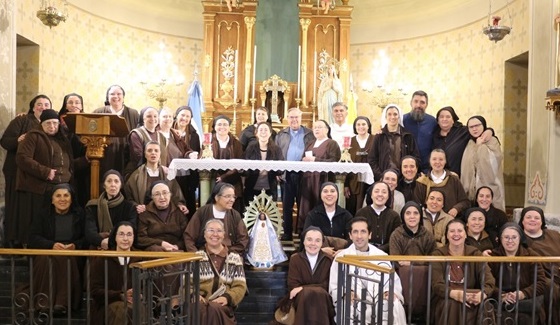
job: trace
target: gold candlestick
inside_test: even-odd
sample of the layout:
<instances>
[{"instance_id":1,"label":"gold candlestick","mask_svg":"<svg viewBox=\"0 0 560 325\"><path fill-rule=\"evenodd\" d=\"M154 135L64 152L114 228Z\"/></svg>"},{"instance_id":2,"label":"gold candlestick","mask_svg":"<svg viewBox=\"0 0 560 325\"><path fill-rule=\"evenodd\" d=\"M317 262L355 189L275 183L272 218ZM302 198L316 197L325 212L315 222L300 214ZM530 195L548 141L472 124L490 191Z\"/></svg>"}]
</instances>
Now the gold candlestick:
<instances>
[{"instance_id":1,"label":"gold candlestick","mask_svg":"<svg viewBox=\"0 0 560 325\"><path fill-rule=\"evenodd\" d=\"M316 118L316 110L317 106L315 102L312 102L311 105L312 113L313 111L312 117L312 121L315 122Z\"/></svg>"},{"instance_id":2,"label":"gold candlestick","mask_svg":"<svg viewBox=\"0 0 560 325\"><path fill-rule=\"evenodd\" d=\"M340 158L339 162L344 162L351 163L353 162L351 158L351 156L349 152L350 147L348 148L344 148L341 154L341 158Z\"/></svg>"},{"instance_id":3,"label":"gold candlestick","mask_svg":"<svg viewBox=\"0 0 560 325\"><path fill-rule=\"evenodd\" d=\"M251 108L251 118L250 116L251 122L254 118L254 116L255 108L256 98L252 97L254 98L250 98Z\"/></svg>"},{"instance_id":4,"label":"gold candlestick","mask_svg":"<svg viewBox=\"0 0 560 325\"><path fill-rule=\"evenodd\" d=\"M204 148L202 152L201 159L214 159L212 148L211 144L204 144L203 146Z\"/></svg>"},{"instance_id":5,"label":"gold candlestick","mask_svg":"<svg viewBox=\"0 0 560 325\"><path fill-rule=\"evenodd\" d=\"M295 99L297 107L298 108L300 108L300 103L301 105L302 100L301 98L297 98Z\"/></svg>"},{"instance_id":6,"label":"gold candlestick","mask_svg":"<svg viewBox=\"0 0 560 325\"><path fill-rule=\"evenodd\" d=\"M233 115L232 124L230 127L230 132L233 134L237 134L236 130L237 118L237 113L236 115L237 108L237 104L238 103L234 102L233 107Z\"/></svg>"}]
</instances>

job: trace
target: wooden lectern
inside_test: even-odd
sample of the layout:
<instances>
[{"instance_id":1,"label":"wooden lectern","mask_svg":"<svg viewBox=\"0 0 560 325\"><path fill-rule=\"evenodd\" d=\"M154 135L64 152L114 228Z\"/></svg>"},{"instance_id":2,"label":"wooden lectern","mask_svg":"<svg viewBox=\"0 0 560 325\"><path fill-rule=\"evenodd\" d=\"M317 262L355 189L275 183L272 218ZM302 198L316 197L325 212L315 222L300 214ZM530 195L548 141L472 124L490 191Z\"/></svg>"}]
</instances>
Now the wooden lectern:
<instances>
[{"instance_id":1,"label":"wooden lectern","mask_svg":"<svg viewBox=\"0 0 560 325\"><path fill-rule=\"evenodd\" d=\"M80 140L87 148L86 155L91 163L91 177L90 198L95 199L99 197L99 161L104 155L104 148L111 144L110 137L124 137L128 135L129 131L125 119L113 114L98 114L76 113L69 113L62 117L70 131L80 136Z\"/></svg>"}]
</instances>

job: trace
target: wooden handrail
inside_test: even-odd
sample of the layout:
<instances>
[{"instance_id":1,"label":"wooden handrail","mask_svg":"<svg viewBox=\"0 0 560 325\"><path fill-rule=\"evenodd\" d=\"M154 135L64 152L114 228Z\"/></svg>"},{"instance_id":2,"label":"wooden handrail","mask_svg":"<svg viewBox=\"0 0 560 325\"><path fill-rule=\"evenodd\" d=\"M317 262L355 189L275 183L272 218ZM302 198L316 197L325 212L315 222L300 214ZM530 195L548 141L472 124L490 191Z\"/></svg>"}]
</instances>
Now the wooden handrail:
<instances>
[{"instance_id":1,"label":"wooden handrail","mask_svg":"<svg viewBox=\"0 0 560 325\"><path fill-rule=\"evenodd\" d=\"M178 257L170 257L162 259L143 261L130 264L130 268L136 268L145 269L164 266L168 265L184 263L198 261L202 260L202 256L198 254L192 253L186 253L190 256Z\"/></svg>"},{"instance_id":2,"label":"wooden handrail","mask_svg":"<svg viewBox=\"0 0 560 325\"><path fill-rule=\"evenodd\" d=\"M40 249L0 249L0 255L31 256L73 256L96 257L128 257L151 258L194 258L198 261L198 255L192 252L163 252L141 251L132 251L128 252L116 251L94 250L62 250Z\"/></svg>"},{"instance_id":3,"label":"wooden handrail","mask_svg":"<svg viewBox=\"0 0 560 325\"><path fill-rule=\"evenodd\" d=\"M388 274L393 273L394 273L394 269L389 267L385 267L374 264L368 262L364 262L360 259L359 259L357 255L344 255L346 256L338 257L334 261L341 263L371 270Z\"/></svg>"},{"instance_id":4,"label":"wooden handrail","mask_svg":"<svg viewBox=\"0 0 560 325\"><path fill-rule=\"evenodd\" d=\"M353 261L387 261L396 262L401 261L424 262L494 262L498 263L502 262L521 263L560 263L560 256L538 256L522 257L514 256L516 257L500 256L430 256L396 255L372 255L366 256L350 255L346 255L343 257L348 257Z\"/></svg>"}]
</instances>

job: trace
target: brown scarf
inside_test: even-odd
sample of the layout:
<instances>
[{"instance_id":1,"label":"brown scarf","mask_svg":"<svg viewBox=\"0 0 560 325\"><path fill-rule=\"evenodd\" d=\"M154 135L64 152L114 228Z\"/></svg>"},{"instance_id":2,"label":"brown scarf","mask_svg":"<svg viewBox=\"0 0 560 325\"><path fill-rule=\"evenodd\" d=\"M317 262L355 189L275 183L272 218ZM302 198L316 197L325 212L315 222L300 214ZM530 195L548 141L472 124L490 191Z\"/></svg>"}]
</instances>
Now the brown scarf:
<instances>
[{"instance_id":1,"label":"brown scarf","mask_svg":"<svg viewBox=\"0 0 560 325\"><path fill-rule=\"evenodd\" d=\"M110 214L109 209L117 206L121 204L124 200L124 196L120 192L114 199L108 200L106 192L103 192L97 200L90 200L85 206L98 205L97 212L97 216L99 228L100 233L108 233L113 229L113 225Z\"/></svg>"}]
</instances>

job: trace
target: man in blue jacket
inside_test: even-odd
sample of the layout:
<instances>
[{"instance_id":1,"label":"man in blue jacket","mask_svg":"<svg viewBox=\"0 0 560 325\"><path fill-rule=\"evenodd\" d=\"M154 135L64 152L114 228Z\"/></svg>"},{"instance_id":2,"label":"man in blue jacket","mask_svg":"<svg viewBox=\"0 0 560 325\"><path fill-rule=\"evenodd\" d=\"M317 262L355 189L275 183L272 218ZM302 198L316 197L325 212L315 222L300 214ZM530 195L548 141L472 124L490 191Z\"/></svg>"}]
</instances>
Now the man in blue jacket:
<instances>
[{"instance_id":1,"label":"man in blue jacket","mask_svg":"<svg viewBox=\"0 0 560 325\"><path fill-rule=\"evenodd\" d=\"M412 133L416 140L421 159L421 171L426 172L429 170L429 156L432 149L432 144L433 132L437 123L436 119L431 115L426 113L426 109L428 105L428 94L421 90L417 90L412 95L410 104L411 106L411 111L403 116L403 121L405 129Z\"/></svg>"}]
</instances>

